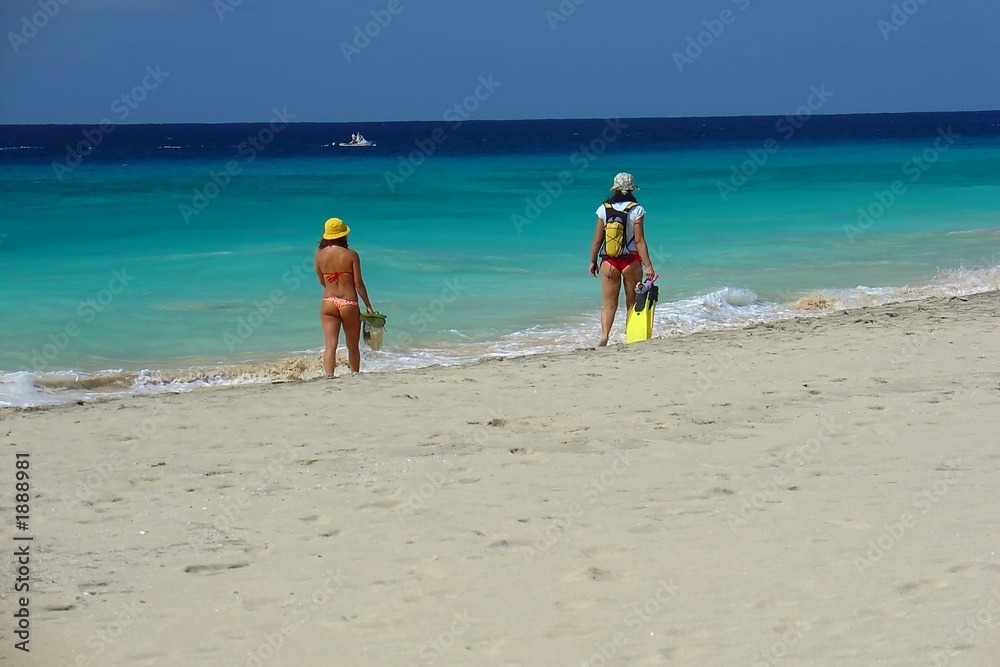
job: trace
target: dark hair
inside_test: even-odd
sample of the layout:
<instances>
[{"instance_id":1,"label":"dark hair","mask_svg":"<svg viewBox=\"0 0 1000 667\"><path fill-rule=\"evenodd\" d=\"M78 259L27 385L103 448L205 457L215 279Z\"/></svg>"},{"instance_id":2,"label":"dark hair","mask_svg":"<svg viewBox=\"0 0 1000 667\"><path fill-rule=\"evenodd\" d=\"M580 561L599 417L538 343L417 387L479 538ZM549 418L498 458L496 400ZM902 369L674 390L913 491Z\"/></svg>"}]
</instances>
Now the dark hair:
<instances>
[{"instance_id":1,"label":"dark hair","mask_svg":"<svg viewBox=\"0 0 1000 667\"><path fill-rule=\"evenodd\" d=\"M632 191L623 192L615 190L605 202L609 204L613 204L623 202L634 202L638 203Z\"/></svg>"},{"instance_id":2,"label":"dark hair","mask_svg":"<svg viewBox=\"0 0 1000 667\"><path fill-rule=\"evenodd\" d=\"M321 249L331 246L338 246L348 248L347 238L348 237L344 236L336 239L327 239L321 238L318 245L318 248Z\"/></svg>"}]
</instances>

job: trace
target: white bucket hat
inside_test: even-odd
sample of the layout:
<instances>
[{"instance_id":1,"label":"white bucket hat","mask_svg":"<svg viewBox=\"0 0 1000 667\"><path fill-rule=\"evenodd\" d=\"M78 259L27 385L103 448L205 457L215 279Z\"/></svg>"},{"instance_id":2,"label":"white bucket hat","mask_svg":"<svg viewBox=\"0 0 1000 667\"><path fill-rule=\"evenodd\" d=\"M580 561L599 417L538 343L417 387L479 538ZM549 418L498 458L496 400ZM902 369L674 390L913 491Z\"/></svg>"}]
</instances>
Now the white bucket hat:
<instances>
[{"instance_id":1,"label":"white bucket hat","mask_svg":"<svg viewBox=\"0 0 1000 667\"><path fill-rule=\"evenodd\" d=\"M632 174L623 172L616 175L613 182L612 190L624 192L637 191L640 189L635 185Z\"/></svg>"}]
</instances>

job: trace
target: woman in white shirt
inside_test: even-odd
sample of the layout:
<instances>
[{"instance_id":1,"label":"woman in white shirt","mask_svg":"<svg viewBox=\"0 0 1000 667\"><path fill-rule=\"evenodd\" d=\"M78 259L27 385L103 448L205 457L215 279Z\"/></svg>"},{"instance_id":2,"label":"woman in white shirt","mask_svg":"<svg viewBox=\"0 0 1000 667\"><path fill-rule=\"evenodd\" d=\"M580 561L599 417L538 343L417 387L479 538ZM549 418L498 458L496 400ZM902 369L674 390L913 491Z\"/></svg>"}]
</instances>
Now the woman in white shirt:
<instances>
[{"instance_id":1,"label":"woman in white shirt","mask_svg":"<svg viewBox=\"0 0 1000 667\"><path fill-rule=\"evenodd\" d=\"M627 311L633 307L636 297L636 286L643 277L651 279L655 274L644 235L645 209L638 203L633 193L638 190L630 173L619 173L614 178L611 195L597 210L597 223L590 256L590 274L601 279L603 298L600 346L606 346L618 307L620 293L624 286Z\"/></svg>"}]
</instances>

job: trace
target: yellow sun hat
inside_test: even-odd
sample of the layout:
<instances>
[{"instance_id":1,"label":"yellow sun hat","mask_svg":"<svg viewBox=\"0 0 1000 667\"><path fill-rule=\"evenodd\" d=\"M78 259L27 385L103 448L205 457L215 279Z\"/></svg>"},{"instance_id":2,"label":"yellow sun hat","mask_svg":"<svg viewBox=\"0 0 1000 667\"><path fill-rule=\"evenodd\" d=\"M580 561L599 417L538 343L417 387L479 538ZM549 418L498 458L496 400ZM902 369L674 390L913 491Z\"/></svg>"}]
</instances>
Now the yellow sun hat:
<instances>
[{"instance_id":1,"label":"yellow sun hat","mask_svg":"<svg viewBox=\"0 0 1000 667\"><path fill-rule=\"evenodd\" d=\"M323 239L328 240L332 240L344 237L350 232L350 228L339 218L330 218L325 223L325 231L323 235Z\"/></svg>"}]
</instances>

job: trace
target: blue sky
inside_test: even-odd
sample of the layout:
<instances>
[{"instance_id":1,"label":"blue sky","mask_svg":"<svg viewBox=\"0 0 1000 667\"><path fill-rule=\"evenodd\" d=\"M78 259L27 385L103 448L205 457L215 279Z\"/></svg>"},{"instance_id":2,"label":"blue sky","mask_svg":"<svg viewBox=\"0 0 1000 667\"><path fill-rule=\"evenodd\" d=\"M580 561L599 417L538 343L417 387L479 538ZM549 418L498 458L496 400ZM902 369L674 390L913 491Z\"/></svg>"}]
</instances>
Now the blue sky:
<instances>
[{"instance_id":1,"label":"blue sky","mask_svg":"<svg viewBox=\"0 0 1000 667\"><path fill-rule=\"evenodd\" d=\"M1000 109L996 67L1000 59L1000 4L995 0L539 0L351 0L0 0L0 86L0 123L96 123L105 118L128 123L267 121L275 108L287 110L298 121L440 120L446 110L478 94L475 119L785 115L807 102L814 85L830 92L819 113L844 113ZM121 119L124 94L130 112ZM493 81L488 93L479 78Z\"/></svg>"}]
</instances>

